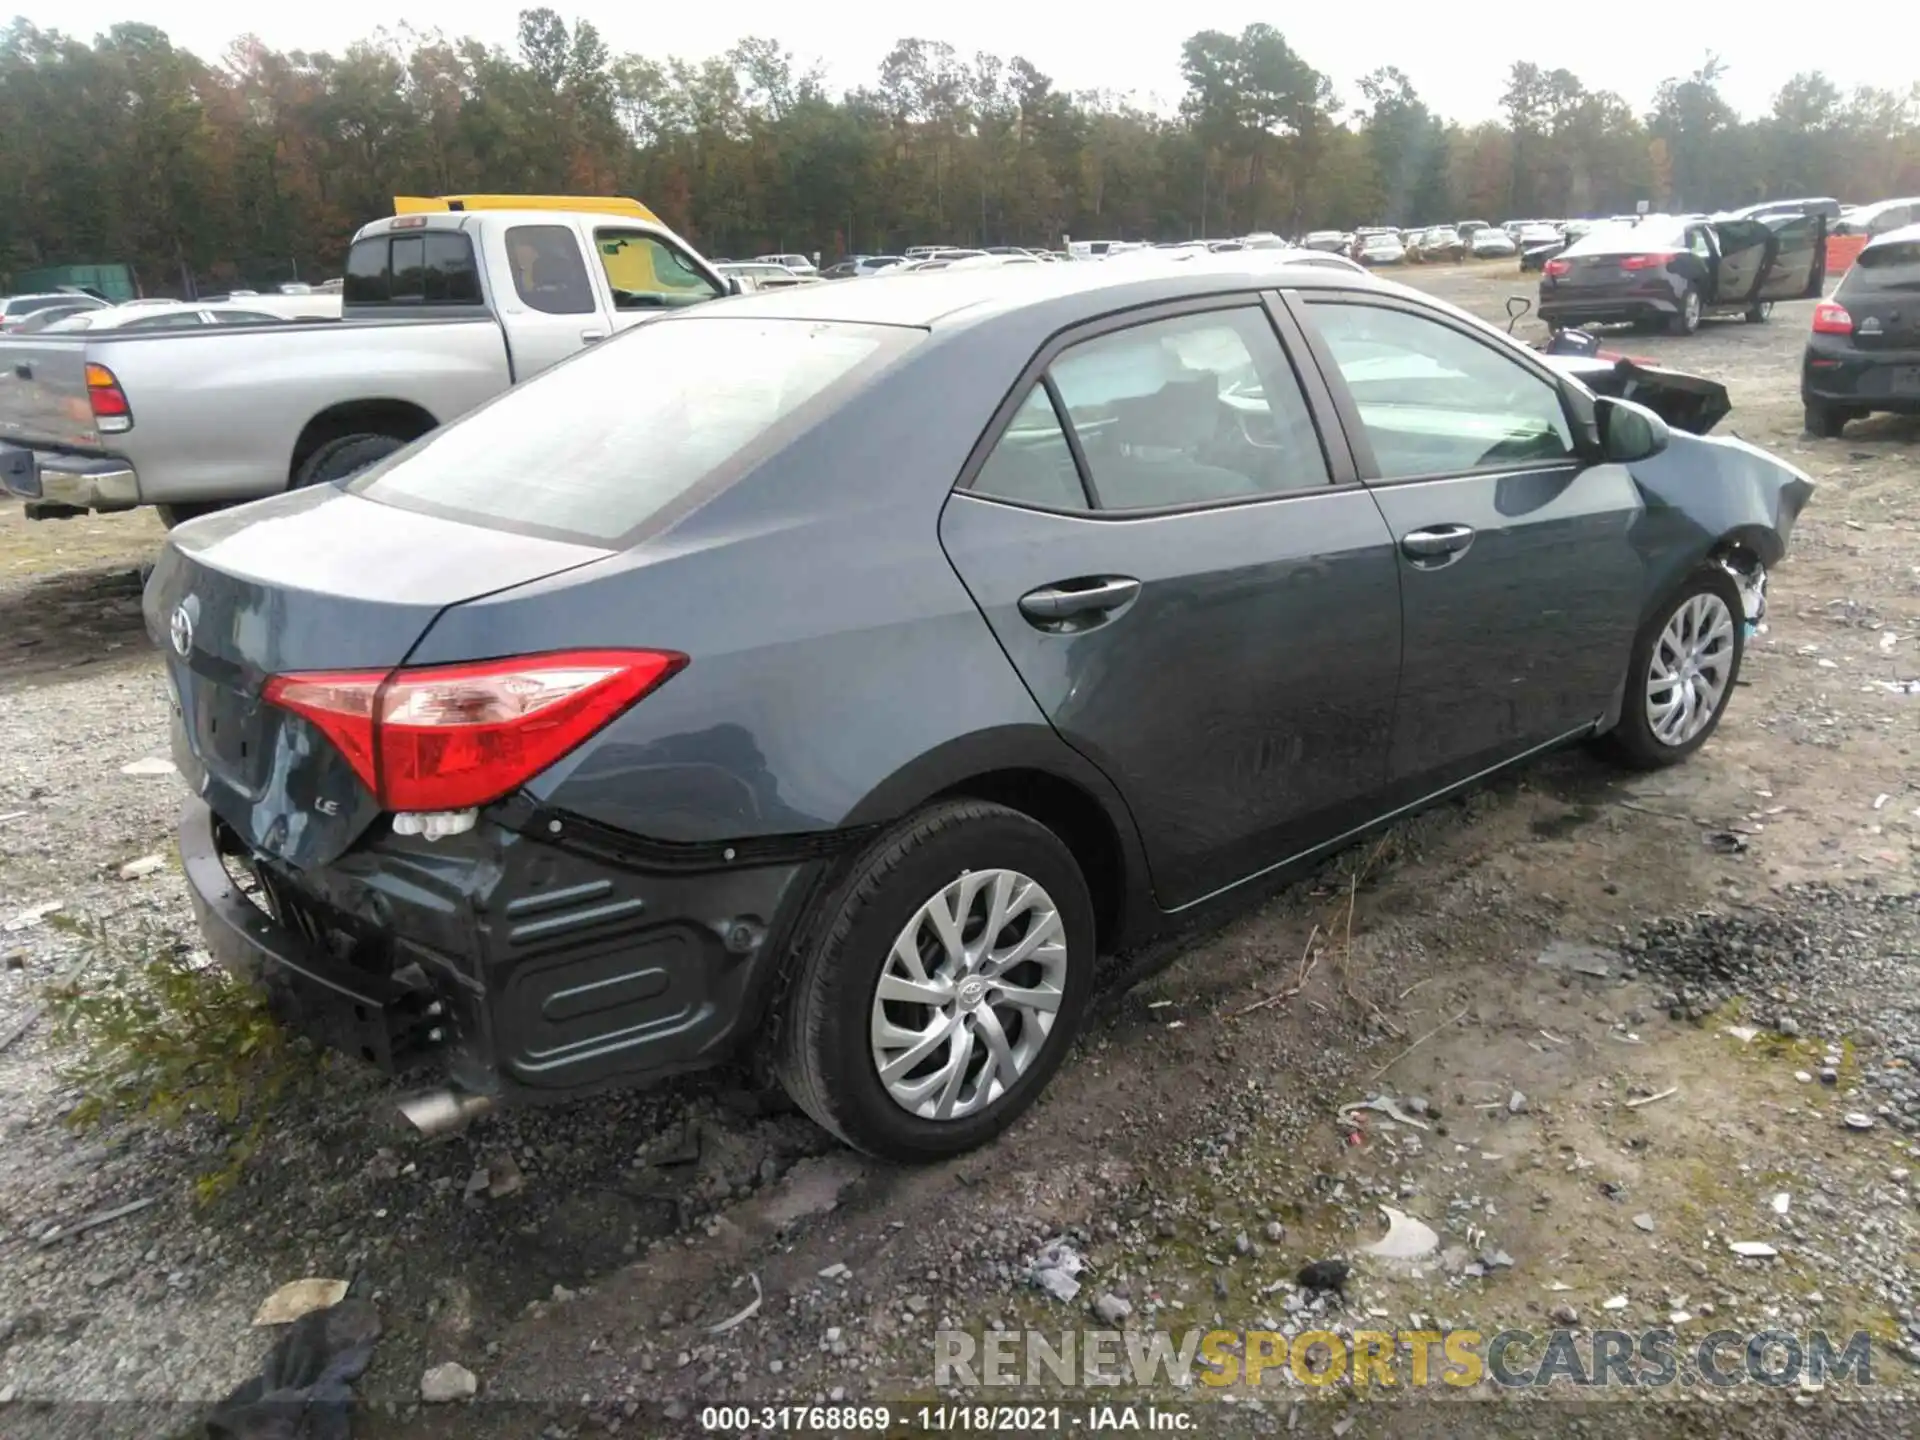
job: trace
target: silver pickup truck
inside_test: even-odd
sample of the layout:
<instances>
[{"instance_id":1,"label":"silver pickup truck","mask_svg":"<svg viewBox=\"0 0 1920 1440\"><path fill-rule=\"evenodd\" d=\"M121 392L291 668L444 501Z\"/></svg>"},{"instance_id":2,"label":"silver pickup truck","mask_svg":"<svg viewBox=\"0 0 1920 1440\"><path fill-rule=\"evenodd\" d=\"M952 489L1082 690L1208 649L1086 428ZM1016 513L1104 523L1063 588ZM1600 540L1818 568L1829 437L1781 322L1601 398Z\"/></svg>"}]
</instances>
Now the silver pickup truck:
<instances>
[{"instance_id":1,"label":"silver pickup truck","mask_svg":"<svg viewBox=\"0 0 1920 1440\"><path fill-rule=\"evenodd\" d=\"M720 298L739 289L667 228L617 214L532 210L404 214L363 226L349 248L340 321L0 338L0 481L36 519L155 506L169 527L207 510L350 475L555 362L663 310Z\"/></svg>"}]
</instances>

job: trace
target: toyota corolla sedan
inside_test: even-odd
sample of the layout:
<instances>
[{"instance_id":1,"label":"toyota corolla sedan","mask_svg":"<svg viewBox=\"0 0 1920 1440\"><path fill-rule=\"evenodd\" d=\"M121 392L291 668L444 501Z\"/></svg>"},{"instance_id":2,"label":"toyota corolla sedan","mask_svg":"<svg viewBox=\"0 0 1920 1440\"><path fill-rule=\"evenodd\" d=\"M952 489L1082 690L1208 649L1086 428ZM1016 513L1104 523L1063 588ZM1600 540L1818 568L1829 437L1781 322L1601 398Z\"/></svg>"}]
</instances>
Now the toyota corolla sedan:
<instances>
[{"instance_id":1,"label":"toyota corolla sedan","mask_svg":"<svg viewBox=\"0 0 1920 1440\"><path fill-rule=\"evenodd\" d=\"M144 600L175 700L174 754L190 789L179 844L209 950L265 985L289 1023L380 1067L434 1067L434 1113L575 1097L755 1053L819 1123L863 1151L909 1160L954 1154L991 1138L1032 1103L1070 1051L1102 962L1388 821L1555 747L1597 737L1633 766L1673 765L1708 742L1736 689L1747 621L1813 487L1798 470L1743 442L1672 433L1648 410L1593 394L1506 336L1448 306L1361 274L1294 266L1236 270L1227 255L1203 266L1037 266L751 295L656 319L547 372L343 484L299 490L171 531Z\"/></svg>"}]
</instances>

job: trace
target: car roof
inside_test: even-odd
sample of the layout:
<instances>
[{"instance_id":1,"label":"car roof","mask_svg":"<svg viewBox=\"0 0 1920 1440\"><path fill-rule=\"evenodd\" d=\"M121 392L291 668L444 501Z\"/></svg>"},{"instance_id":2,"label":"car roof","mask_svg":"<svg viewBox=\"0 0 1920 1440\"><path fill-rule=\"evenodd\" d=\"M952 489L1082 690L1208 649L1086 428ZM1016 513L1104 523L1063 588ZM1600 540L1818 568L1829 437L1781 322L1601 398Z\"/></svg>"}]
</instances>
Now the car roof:
<instances>
[{"instance_id":1,"label":"car roof","mask_svg":"<svg viewBox=\"0 0 1920 1440\"><path fill-rule=\"evenodd\" d=\"M1044 265L943 270L902 275L882 275L857 287L817 287L756 294L723 302L731 315L890 325L927 329L953 329L1035 306L1081 298L1087 318L1125 307L1226 292L1275 289L1277 270L1288 269L1286 284L1292 288L1399 289L1367 276L1335 268L1249 263L1248 257L1274 252L1240 251L1198 255L1187 261L1142 260L1123 267Z\"/></svg>"}]
</instances>

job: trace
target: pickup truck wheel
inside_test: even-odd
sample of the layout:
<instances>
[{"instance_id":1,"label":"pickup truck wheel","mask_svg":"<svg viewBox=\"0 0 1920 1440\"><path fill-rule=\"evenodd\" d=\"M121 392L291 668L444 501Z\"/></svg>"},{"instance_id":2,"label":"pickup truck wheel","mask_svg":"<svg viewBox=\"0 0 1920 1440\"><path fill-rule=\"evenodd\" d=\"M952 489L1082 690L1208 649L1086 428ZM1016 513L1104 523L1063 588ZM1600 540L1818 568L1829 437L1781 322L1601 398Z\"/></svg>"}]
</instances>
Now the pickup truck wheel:
<instances>
[{"instance_id":1,"label":"pickup truck wheel","mask_svg":"<svg viewBox=\"0 0 1920 1440\"><path fill-rule=\"evenodd\" d=\"M775 1022L774 1067L789 1096L817 1122L857 1149L894 1161L931 1161L968 1151L997 1135L1038 1096L1070 1048L1092 991L1095 917L1087 886L1071 852L1052 831L1024 814L995 804L963 800L937 804L899 822L860 854L817 912Z\"/></svg>"},{"instance_id":2,"label":"pickup truck wheel","mask_svg":"<svg viewBox=\"0 0 1920 1440\"><path fill-rule=\"evenodd\" d=\"M226 502L209 501L156 505L155 509L164 527L170 530L186 522L228 507Z\"/></svg>"},{"instance_id":3,"label":"pickup truck wheel","mask_svg":"<svg viewBox=\"0 0 1920 1440\"><path fill-rule=\"evenodd\" d=\"M292 488L302 488L341 481L404 447L406 441L390 435L361 433L339 437L323 444L308 457L295 476Z\"/></svg>"}]
</instances>

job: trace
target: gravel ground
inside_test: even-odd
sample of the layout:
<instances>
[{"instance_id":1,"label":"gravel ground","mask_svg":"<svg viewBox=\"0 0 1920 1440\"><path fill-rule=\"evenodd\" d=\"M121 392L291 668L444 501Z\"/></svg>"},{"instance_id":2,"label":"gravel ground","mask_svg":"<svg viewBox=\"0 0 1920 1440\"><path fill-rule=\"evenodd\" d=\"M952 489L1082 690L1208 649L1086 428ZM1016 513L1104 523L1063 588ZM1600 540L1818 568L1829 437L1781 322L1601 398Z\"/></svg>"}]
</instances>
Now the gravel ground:
<instances>
[{"instance_id":1,"label":"gravel ground","mask_svg":"<svg viewBox=\"0 0 1920 1440\"><path fill-rule=\"evenodd\" d=\"M1047 1099L995 1147L945 1166L901 1171L850 1157L737 1073L570 1109L498 1116L430 1145L400 1133L386 1083L347 1068L289 1106L231 1194L201 1203L191 1183L215 1158L207 1132L131 1126L74 1134L64 1052L34 1005L85 949L58 917L98 917L121 945L148 931L195 943L170 840L177 782L121 769L165 752L164 699L139 626L137 564L159 537L145 515L34 526L0 509L0 734L0 1088L0 1434L154 1434L187 1424L258 1367L274 1335L248 1323L268 1292L304 1275L349 1279L386 1325L359 1392L373 1401L356 1434L569 1435L602 1424L650 1435L689 1432L716 1401L929 1399L934 1328L1093 1326L1092 1304L1139 1326L1447 1326L1596 1327L1867 1329L1883 1395L1914 1383L1920 1107L1916 900L1920 701L1887 688L1920 672L1919 424L1881 418L1830 442L1801 438L1793 382L1807 305L1760 327L1712 324L1690 341L1634 337L1628 347L1717 373L1734 389L1733 431L1784 453L1820 480L1728 720L1706 751L1676 772L1631 778L1569 753L1417 820L1139 962L1139 984L1110 993ZM1800 1393L1594 1409L1526 1393L1477 1407L1365 1404L1272 1379L1209 1411L1209 1433L1461 1434L1581 1433L1911 1434L1895 1411ZM1383 1202L1433 1227L1439 1253L1416 1269L1357 1254L1383 1231ZM1495 317L1513 278L1466 267L1418 274L1422 286ZM1041 1247L1064 1236L1091 1265L1072 1304L1049 1298L1029 1278ZM478 1403L419 1407L422 1372L451 1360L477 1376ZM1307 1261L1351 1260L1345 1297L1316 1299L1293 1281ZM1338 1106L1384 1093L1428 1129ZM708 1333L758 1288L761 1308L734 1330ZM152 1204L76 1236L73 1223L141 1200ZM1773 1258L1736 1257L1733 1240L1771 1243Z\"/></svg>"}]
</instances>

